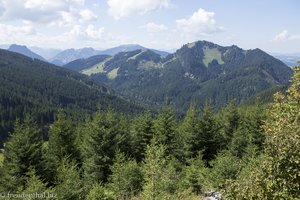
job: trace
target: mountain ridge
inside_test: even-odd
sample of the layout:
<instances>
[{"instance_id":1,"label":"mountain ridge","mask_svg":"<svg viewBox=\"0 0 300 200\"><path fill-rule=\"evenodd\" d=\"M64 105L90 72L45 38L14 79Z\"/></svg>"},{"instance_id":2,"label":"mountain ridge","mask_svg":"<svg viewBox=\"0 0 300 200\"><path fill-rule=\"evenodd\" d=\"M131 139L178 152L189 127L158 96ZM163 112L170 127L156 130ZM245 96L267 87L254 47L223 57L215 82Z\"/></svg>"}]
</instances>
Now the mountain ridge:
<instances>
[{"instance_id":1,"label":"mountain ridge","mask_svg":"<svg viewBox=\"0 0 300 200\"><path fill-rule=\"evenodd\" d=\"M137 50L141 49L142 50L151 50L157 53L163 57L165 57L170 54L167 52L154 49L150 49L137 44L128 44L124 45L121 45L111 48L103 50L97 50L93 48L90 47L78 49L71 48L73 49L67 49L61 52L54 57L49 60L52 63L60 66L68 64L68 63L78 59L84 59L97 55L108 55L113 56L121 52L125 52Z\"/></svg>"},{"instance_id":2,"label":"mountain ridge","mask_svg":"<svg viewBox=\"0 0 300 200\"><path fill-rule=\"evenodd\" d=\"M142 111L142 107L134 104L116 95L114 91L106 87L98 81L77 72L59 67L52 64L35 59L34 60L21 54L5 50L0 50L0 122L0 145L8 137L8 132L12 130L13 124L16 118L23 118L25 114L30 114L42 125L46 125L54 121L55 112L61 108L70 113L77 118L84 117L100 109L105 110L110 109L127 114L137 113Z\"/></svg>"},{"instance_id":3,"label":"mountain ridge","mask_svg":"<svg viewBox=\"0 0 300 200\"><path fill-rule=\"evenodd\" d=\"M218 107L221 106L230 99L236 99L238 103L266 89L279 85L285 85L289 84L289 79L293 71L281 61L273 57L260 49L244 50L235 45L225 47L206 41L198 41L183 45L180 49L164 58L150 50L139 50L128 52L122 52L96 64L84 66L84 61L81 65L81 72L91 76L101 81L106 85L112 88L124 96L135 98L155 105L160 105L165 103L174 107L186 109L192 101L203 106L207 100Z\"/></svg>"}]
</instances>

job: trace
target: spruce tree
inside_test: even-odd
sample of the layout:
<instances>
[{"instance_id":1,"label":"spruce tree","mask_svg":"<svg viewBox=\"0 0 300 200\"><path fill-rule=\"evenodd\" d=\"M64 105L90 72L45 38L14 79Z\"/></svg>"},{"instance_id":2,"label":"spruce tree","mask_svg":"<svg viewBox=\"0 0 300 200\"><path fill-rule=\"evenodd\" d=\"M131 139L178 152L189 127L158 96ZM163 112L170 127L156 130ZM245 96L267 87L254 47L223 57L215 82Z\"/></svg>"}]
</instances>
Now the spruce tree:
<instances>
[{"instance_id":1,"label":"spruce tree","mask_svg":"<svg viewBox=\"0 0 300 200\"><path fill-rule=\"evenodd\" d=\"M109 186L114 193L116 197L116 199L130 199L137 195L141 190L142 184L143 179L141 170L136 161L131 159L127 159L124 154L123 154L119 152L116 154L116 158L112 167L111 166L112 174L109 179L110 181Z\"/></svg>"},{"instance_id":2,"label":"spruce tree","mask_svg":"<svg viewBox=\"0 0 300 200\"><path fill-rule=\"evenodd\" d=\"M223 148L228 147L231 141L235 131L238 129L240 122L240 116L238 112L237 106L235 102L236 101L231 100L221 112L221 118L223 127L222 128L223 139L222 146Z\"/></svg>"},{"instance_id":3,"label":"spruce tree","mask_svg":"<svg viewBox=\"0 0 300 200\"><path fill-rule=\"evenodd\" d=\"M4 153L3 172L3 176L1 179L1 184L5 191L16 191L17 188L25 185L26 181L26 175L32 167L37 173L37 174L41 174L41 170L42 146L42 134L36 124L28 114L25 118L24 123L20 123L18 119L15 124L14 130L9 139L5 145Z\"/></svg>"},{"instance_id":4,"label":"spruce tree","mask_svg":"<svg viewBox=\"0 0 300 200\"><path fill-rule=\"evenodd\" d=\"M26 184L18 189L17 194L27 194L32 195L27 198L24 199L29 200L40 199L49 197L49 199L54 199L54 198L56 195L52 188L47 187L47 183L44 183L38 175L37 177L35 170L31 168L26 175Z\"/></svg>"},{"instance_id":5,"label":"spruce tree","mask_svg":"<svg viewBox=\"0 0 300 200\"><path fill-rule=\"evenodd\" d=\"M154 135L154 125L153 120L150 113L148 112L145 113L134 118L133 122L131 126L132 143L133 155L135 159L139 162L143 160L145 156L145 152L147 145L149 145Z\"/></svg>"},{"instance_id":6,"label":"spruce tree","mask_svg":"<svg viewBox=\"0 0 300 200\"><path fill-rule=\"evenodd\" d=\"M81 148L83 159L83 165L85 181L87 186L102 182L102 183L106 183L110 174L111 174L110 166L112 166L115 155L116 150L119 149L125 148L126 136L124 130L124 122L120 127L120 118L117 114L110 110L105 113L97 112L94 116L92 120L87 122L87 123L83 129L85 132L84 140L82 141Z\"/></svg>"},{"instance_id":7,"label":"spruce tree","mask_svg":"<svg viewBox=\"0 0 300 200\"><path fill-rule=\"evenodd\" d=\"M78 169L77 164L73 161L68 160L68 158L63 158L60 164L57 169L55 180L55 185L54 191L56 194L58 199L71 200L79 200L83 199L85 194L84 192L83 183L81 179L80 180L80 175Z\"/></svg>"},{"instance_id":8,"label":"spruce tree","mask_svg":"<svg viewBox=\"0 0 300 200\"><path fill-rule=\"evenodd\" d=\"M204 160L208 161L212 160L217 153L220 149L221 138L220 131L220 126L216 119L214 114L210 105L206 105L203 110L202 114L199 121L199 129L196 134L192 137L191 146L191 151L193 155L197 155L200 152L202 152Z\"/></svg>"},{"instance_id":9,"label":"spruce tree","mask_svg":"<svg viewBox=\"0 0 300 200\"><path fill-rule=\"evenodd\" d=\"M143 166L142 165L144 176L144 183L143 190L141 194L141 198L147 200L156 200L165 199L168 195L166 191L166 187L167 187L165 183L167 181L165 175L165 170L167 165L167 161L164 156L165 154L165 148L163 145L159 145L155 144L154 139L151 144L147 147L146 151L146 155Z\"/></svg>"},{"instance_id":10,"label":"spruce tree","mask_svg":"<svg viewBox=\"0 0 300 200\"><path fill-rule=\"evenodd\" d=\"M64 111L60 110L57 115L57 118L54 123L50 126L48 146L44 155L44 161L45 173L44 177L51 183L53 183L53 179L56 175L56 170L64 158L68 157L68 159L76 162L79 161L79 152L76 146L75 141L76 138L75 129L71 122L67 117Z\"/></svg>"},{"instance_id":11,"label":"spruce tree","mask_svg":"<svg viewBox=\"0 0 300 200\"><path fill-rule=\"evenodd\" d=\"M165 107L162 112L158 116L158 117L155 121L155 138L158 143L163 145L166 147L165 151L165 155L169 156L173 156L177 158L179 160L184 160L184 154L182 149L182 143L181 145L182 139L178 130L178 123L175 117L175 116L170 109Z\"/></svg>"},{"instance_id":12,"label":"spruce tree","mask_svg":"<svg viewBox=\"0 0 300 200\"><path fill-rule=\"evenodd\" d=\"M49 149L48 153L55 158L56 162L60 162L63 158L68 157L72 160L78 160L78 151L76 147L75 142L76 136L74 126L71 122L67 117L65 113L61 110L60 110L55 121L50 127L49 135L48 148Z\"/></svg>"},{"instance_id":13,"label":"spruce tree","mask_svg":"<svg viewBox=\"0 0 300 200\"><path fill-rule=\"evenodd\" d=\"M182 140L182 146L181 148L183 149L185 157L193 156L194 157L198 155L198 151L190 151L192 147L193 143L193 139L195 138L198 133L199 129L200 129L199 124L198 110L194 107L196 106L191 105L189 108L183 121L180 125L179 128L179 132L181 136Z\"/></svg>"}]
</instances>

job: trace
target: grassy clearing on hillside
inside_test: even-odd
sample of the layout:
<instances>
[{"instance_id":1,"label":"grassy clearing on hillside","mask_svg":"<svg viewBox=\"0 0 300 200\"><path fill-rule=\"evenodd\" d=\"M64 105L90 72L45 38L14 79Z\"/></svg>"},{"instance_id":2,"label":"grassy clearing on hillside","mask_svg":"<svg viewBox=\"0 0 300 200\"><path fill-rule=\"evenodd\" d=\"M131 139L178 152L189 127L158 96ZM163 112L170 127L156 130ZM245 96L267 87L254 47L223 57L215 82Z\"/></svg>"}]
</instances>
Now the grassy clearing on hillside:
<instances>
[{"instance_id":1,"label":"grassy clearing on hillside","mask_svg":"<svg viewBox=\"0 0 300 200\"><path fill-rule=\"evenodd\" d=\"M221 57L221 53L218 49L214 48L210 49L212 48L204 48L204 52L205 56L204 57L203 62L207 68L208 66L208 64L215 59L217 60L219 64L224 64L224 62Z\"/></svg>"},{"instance_id":2,"label":"grassy clearing on hillside","mask_svg":"<svg viewBox=\"0 0 300 200\"><path fill-rule=\"evenodd\" d=\"M107 75L109 79L115 79L117 77L119 68L114 68L116 69L111 70Z\"/></svg>"},{"instance_id":3,"label":"grassy clearing on hillside","mask_svg":"<svg viewBox=\"0 0 300 200\"><path fill-rule=\"evenodd\" d=\"M86 69L82 71L83 74L90 75L99 73L103 73L104 71L104 63L100 63L98 64L97 64L90 68Z\"/></svg>"},{"instance_id":4,"label":"grassy clearing on hillside","mask_svg":"<svg viewBox=\"0 0 300 200\"><path fill-rule=\"evenodd\" d=\"M3 164L4 156L2 152L0 152L0 168Z\"/></svg>"}]
</instances>

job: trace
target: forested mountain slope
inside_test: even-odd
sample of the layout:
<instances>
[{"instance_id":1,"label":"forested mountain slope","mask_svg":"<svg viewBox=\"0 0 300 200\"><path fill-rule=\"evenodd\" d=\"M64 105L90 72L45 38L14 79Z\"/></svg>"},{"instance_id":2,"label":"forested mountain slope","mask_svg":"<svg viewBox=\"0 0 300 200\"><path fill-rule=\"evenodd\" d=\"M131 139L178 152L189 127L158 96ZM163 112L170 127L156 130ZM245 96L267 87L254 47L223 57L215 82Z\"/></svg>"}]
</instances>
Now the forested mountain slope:
<instances>
[{"instance_id":1,"label":"forested mountain slope","mask_svg":"<svg viewBox=\"0 0 300 200\"><path fill-rule=\"evenodd\" d=\"M236 46L224 47L205 41L200 41L191 43L185 45L174 53L164 58L157 54L149 50L139 50L128 52L123 52L92 64L87 58L84 62L77 62L78 66L72 65L73 69L80 69L82 73L93 76L115 90L123 95L154 105L160 105L165 103L174 107L186 110L190 103L193 102L201 107L207 100L217 107L223 105L230 99L235 99L239 103L264 90L280 85L287 85L292 74L292 70L283 63L259 49L249 50L244 50Z\"/></svg>"},{"instance_id":2,"label":"forested mountain slope","mask_svg":"<svg viewBox=\"0 0 300 200\"><path fill-rule=\"evenodd\" d=\"M22 118L25 113L30 113L40 124L46 124L53 121L55 111L59 108L63 108L74 115L82 117L87 113L92 113L99 109L105 110L109 107L124 113L134 113L139 112L142 108L129 103L113 94L113 92L109 90L98 82L89 78L88 76L47 63L38 60L34 60L25 56L5 50L0 50L0 130L0 137L1 143L6 137L8 132L11 128L16 118Z\"/></svg>"}]
</instances>

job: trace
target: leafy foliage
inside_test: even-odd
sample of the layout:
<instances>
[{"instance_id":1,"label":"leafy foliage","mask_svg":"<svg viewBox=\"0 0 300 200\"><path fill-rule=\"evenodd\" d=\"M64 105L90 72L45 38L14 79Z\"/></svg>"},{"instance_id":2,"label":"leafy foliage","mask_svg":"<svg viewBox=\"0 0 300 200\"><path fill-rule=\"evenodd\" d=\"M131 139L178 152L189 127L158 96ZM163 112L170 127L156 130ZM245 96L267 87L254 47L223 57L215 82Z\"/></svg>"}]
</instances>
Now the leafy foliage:
<instances>
[{"instance_id":1,"label":"leafy foliage","mask_svg":"<svg viewBox=\"0 0 300 200\"><path fill-rule=\"evenodd\" d=\"M287 95L283 95L278 92L275 96L275 103L273 103L267 115L267 119L265 125L263 126L265 133L265 138L264 153L256 166L250 174L249 180L243 180L230 184L228 191L228 196L233 199L235 199L238 192L240 197L244 199L298 199L300 195L300 184L299 168L300 156L299 152L300 130L299 116L300 110L300 67L294 67L295 73L293 77L293 81L287 92Z\"/></svg>"}]
</instances>

